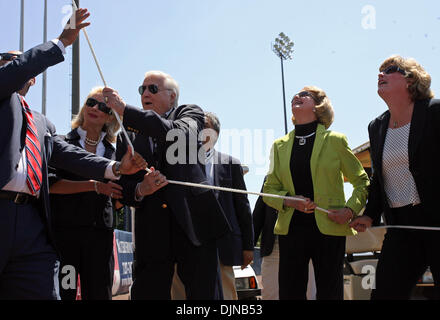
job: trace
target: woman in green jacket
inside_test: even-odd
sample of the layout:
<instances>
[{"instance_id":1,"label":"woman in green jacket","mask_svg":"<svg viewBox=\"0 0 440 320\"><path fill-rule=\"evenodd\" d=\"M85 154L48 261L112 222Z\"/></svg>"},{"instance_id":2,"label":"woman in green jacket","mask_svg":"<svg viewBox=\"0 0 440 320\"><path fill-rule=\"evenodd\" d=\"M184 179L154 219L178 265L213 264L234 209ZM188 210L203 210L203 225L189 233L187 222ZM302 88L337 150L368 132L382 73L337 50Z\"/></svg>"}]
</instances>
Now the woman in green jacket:
<instances>
[{"instance_id":1,"label":"woman in green jacket","mask_svg":"<svg viewBox=\"0 0 440 320\"><path fill-rule=\"evenodd\" d=\"M264 187L264 192L278 195L299 197L303 200L283 199L264 197L264 201L279 212L274 231L279 237L280 256L279 277L279 291L280 299L306 299L309 260L311 259L314 267L318 300L343 299L343 264L346 236L356 234L347 224L360 212L366 203L369 181L368 177L359 161L350 150L345 135L327 130L333 121L334 115L331 103L323 90L313 86L307 86L292 98L293 122L296 128L285 136L276 140L272 147L270 169ZM344 192L344 175L353 186L352 195L346 202ZM317 209L317 207L329 210L330 214Z\"/></svg>"}]
</instances>

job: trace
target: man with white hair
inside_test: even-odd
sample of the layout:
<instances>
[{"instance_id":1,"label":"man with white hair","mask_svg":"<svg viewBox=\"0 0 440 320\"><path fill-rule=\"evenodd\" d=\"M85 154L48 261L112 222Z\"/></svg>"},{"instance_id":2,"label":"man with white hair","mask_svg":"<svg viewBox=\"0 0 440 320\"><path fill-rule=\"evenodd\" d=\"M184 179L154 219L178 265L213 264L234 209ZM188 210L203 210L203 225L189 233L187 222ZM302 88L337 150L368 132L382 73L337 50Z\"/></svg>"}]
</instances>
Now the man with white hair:
<instances>
[{"instance_id":1,"label":"man with white hair","mask_svg":"<svg viewBox=\"0 0 440 320\"><path fill-rule=\"evenodd\" d=\"M216 240L231 229L212 190L168 184L166 179L158 179L152 182L143 178L144 172L123 178L119 181L123 187L123 203L137 207L135 218L135 248L134 281L130 295L134 299L154 299L169 300L175 263L177 272L185 287L187 299L218 299L218 262ZM106 87L103 92L109 106L123 117L123 123L127 130L133 132L131 140L136 151L140 153L155 170L159 170L168 179L198 183L206 182L206 178L203 166L197 161L201 143L198 139L198 134L204 127L204 114L201 108L195 105L178 105L179 88L177 82L168 74L158 71L146 72L143 83L139 88L143 110L126 104L116 91ZM124 146L117 146L117 158L125 153ZM155 192L158 186L164 186Z\"/></svg>"}]
</instances>

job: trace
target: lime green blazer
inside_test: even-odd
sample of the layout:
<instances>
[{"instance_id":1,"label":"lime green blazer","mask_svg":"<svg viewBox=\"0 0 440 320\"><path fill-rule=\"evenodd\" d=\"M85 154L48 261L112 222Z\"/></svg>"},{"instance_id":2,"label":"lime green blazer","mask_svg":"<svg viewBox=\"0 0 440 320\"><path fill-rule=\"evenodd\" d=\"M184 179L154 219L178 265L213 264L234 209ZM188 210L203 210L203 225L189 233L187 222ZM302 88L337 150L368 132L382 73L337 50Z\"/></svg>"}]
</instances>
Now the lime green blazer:
<instances>
[{"instance_id":1,"label":"lime green blazer","mask_svg":"<svg viewBox=\"0 0 440 320\"><path fill-rule=\"evenodd\" d=\"M348 147L347 138L343 134L327 130L320 123L317 128L310 164L314 191L314 202L323 209L337 209L349 206L356 216L365 205L368 193L369 179L360 162ZM284 196L296 196L290 169L290 162L295 134L294 130L285 136L276 140L273 144L271 152L269 172L264 187L264 192ZM289 226L295 208L283 207L283 199L268 197L263 197L263 201L268 205L278 210L278 216L274 230L274 234L283 235L288 234ZM315 210L315 217L317 225L321 233L328 235L343 236L356 234L356 231L351 228L347 224L341 225L330 220L325 212ZM344 191L344 175L353 186L352 196L346 202Z\"/></svg>"}]
</instances>

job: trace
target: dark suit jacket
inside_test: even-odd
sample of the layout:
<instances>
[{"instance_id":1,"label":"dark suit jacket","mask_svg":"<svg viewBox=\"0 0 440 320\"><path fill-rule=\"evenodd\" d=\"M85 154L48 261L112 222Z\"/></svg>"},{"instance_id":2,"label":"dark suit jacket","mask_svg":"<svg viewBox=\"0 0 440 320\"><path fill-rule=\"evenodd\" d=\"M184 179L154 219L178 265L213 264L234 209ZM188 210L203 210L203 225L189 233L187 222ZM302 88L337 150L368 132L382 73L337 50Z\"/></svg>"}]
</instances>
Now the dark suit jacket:
<instances>
[{"instance_id":1,"label":"dark suit jacket","mask_svg":"<svg viewBox=\"0 0 440 320\"><path fill-rule=\"evenodd\" d=\"M411 121L408 146L409 164L409 170L414 178L421 201L424 206L432 224L440 225L440 215L436 209L438 202L438 183L440 180L440 172L438 169L438 162L440 154L439 142L440 140L440 131L438 128L440 121L440 100L436 99L430 100L420 100L415 102L414 109ZM382 163L383 149L391 112L387 111L381 115L369 124L370 151L373 171L366 210L363 214L372 218L375 225L380 223L381 214L384 213L384 217L387 224L394 224L393 218L385 195L382 171Z\"/></svg>"},{"instance_id":2,"label":"dark suit jacket","mask_svg":"<svg viewBox=\"0 0 440 320\"><path fill-rule=\"evenodd\" d=\"M232 229L232 233L228 233L217 241L219 256L221 262L225 265L233 266L243 264L243 250L249 250L253 251L253 233L252 216L248 198L246 194L219 191L215 191L218 200L227 218ZM214 151L214 185L222 187L246 190L242 168L239 160L220 152Z\"/></svg>"},{"instance_id":3,"label":"dark suit jacket","mask_svg":"<svg viewBox=\"0 0 440 320\"><path fill-rule=\"evenodd\" d=\"M105 228L109 229L113 228L113 208L111 198L105 195L94 192L85 192L73 194L51 194L50 198L51 202L51 209L53 217L53 227L79 227L83 226L92 227ZM49 181L50 185L62 179L77 181L89 180L89 179L62 169L54 169L50 168ZM81 148L80 139L77 129L73 129L66 136L62 136L66 142ZM104 157L108 159L115 159L115 147L104 138L103 143L105 148Z\"/></svg>"},{"instance_id":4,"label":"dark suit jacket","mask_svg":"<svg viewBox=\"0 0 440 320\"><path fill-rule=\"evenodd\" d=\"M260 195L256 202L252 215L253 219L254 233L254 241L256 245L261 233L260 252L260 256L262 257L270 255L272 252L275 240L274 229L277 218L277 211L273 208L264 203L263 199ZM263 192L263 187L260 191Z\"/></svg>"},{"instance_id":5,"label":"dark suit jacket","mask_svg":"<svg viewBox=\"0 0 440 320\"><path fill-rule=\"evenodd\" d=\"M204 112L196 105L183 105L174 109L167 118L163 118L153 111L127 106L124 111L123 124L128 130L137 133L131 137L134 149L144 157L149 165L159 170L170 180L200 183L206 182L206 177L197 156L201 145L198 141L198 134L204 124ZM139 208L136 215L136 229L142 224L153 226L151 232L159 235L170 227L161 223L161 213L164 207L170 210L190 241L197 246L206 240L216 239L228 232L230 228L222 210L212 190L169 184L151 195L145 197L141 203L137 203L134 199L136 183L141 182L146 171L142 171L134 175L121 178L120 182L123 187L123 203ZM143 245L146 241L142 240L143 234L135 231L137 253L142 251ZM126 144L117 144L117 159L121 158L125 152ZM152 153L149 137L155 138L158 142L154 157Z\"/></svg>"},{"instance_id":6,"label":"dark suit jacket","mask_svg":"<svg viewBox=\"0 0 440 320\"><path fill-rule=\"evenodd\" d=\"M10 63L0 67L0 168L0 190L14 177L24 147L26 131L26 118L19 97L16 91L21 89L28 80L42 72L47 68L64 60L61 50L50 41L31 49ZM51 219L49 198L48 165L65 169L93 179L103 179L106 166L110 163L107 159L95 156L79 148L72 146L56 136L54 125L38 112L32 111L42 153L42 184L40 192L40 200L44 219L50 235L50 223Z\"/></svg>"}]
</instances>

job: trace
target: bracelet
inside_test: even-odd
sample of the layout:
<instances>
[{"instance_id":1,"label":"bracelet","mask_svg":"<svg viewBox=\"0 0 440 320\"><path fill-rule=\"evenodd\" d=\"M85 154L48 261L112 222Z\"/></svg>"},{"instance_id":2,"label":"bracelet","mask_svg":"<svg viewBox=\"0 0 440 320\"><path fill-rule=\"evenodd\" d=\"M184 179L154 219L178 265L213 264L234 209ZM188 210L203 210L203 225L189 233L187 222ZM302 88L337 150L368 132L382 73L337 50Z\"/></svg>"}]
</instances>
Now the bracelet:
<instances>
[{"instance_id":1,"label":"bracelet","mask_svg":"<svg viewBox=\"0 0 440 320\"><path fill-rule=\"evenodd\" d=\"M134 200L138 202L141 202L144 198L146 196L142 195L140 188L140 184L139 182L136 186L135 191Z\"/></svg>"},{"instance_id":2,"label":"bracelet","mask_svg":"<svg viewBox=\"0 0 440 320\"><path fill-rule=\"evenodd\" d=\"M97 187L98 182L96 181L94 181L94 186L95 192L99 195L100 194Z\"/></svg>"},{"instance_id":3,"label":"bracelet","mask_svg":"<svg viewBox=\"0 0 440 320\"><path fill-rule=\"evenodd\" d=\"M143 197L140 187L141 183L138 183L136 186L135 190L135 194L136 198L140 198Z\"/></svg>"}]
</instances>

